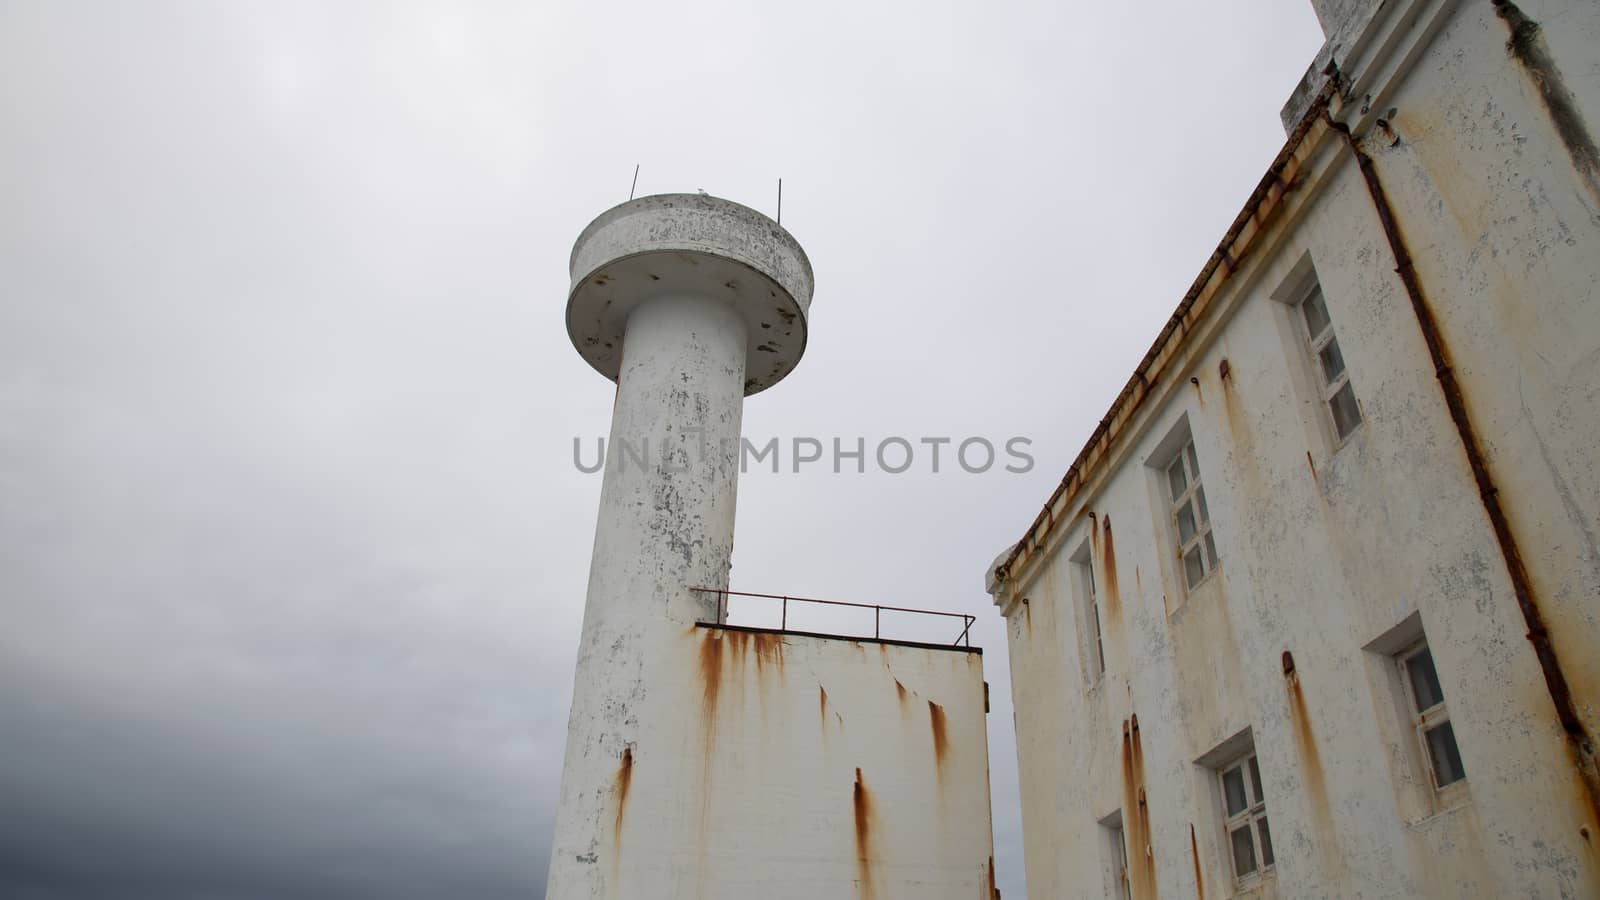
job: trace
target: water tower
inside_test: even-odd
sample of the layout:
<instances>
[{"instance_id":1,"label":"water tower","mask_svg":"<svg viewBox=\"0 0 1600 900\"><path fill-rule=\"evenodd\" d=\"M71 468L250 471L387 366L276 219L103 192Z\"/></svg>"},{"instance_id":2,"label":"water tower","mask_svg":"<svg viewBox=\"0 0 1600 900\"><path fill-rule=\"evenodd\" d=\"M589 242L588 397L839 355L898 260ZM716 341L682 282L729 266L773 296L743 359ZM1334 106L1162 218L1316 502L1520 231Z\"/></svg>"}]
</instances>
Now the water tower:
<instances>
[{"instance_id":1,"label":"water tower","mask_svg":"<svg viewBox=\"0 0 1600 900\"><path fill-rule=\"evenodd\" d=\"M771 218L738 204L700 193L637 198L601 214L581 233L572 252L566 324L575 347L594 369L617 383L591 566L547 891L548 900L868 897L973 898L992 880L981 658L976 650L728 625L723 611L733 545L743 399L774 385L796 367L806 347L814 275L798 242Z\"/></svg>"}]
</instances>

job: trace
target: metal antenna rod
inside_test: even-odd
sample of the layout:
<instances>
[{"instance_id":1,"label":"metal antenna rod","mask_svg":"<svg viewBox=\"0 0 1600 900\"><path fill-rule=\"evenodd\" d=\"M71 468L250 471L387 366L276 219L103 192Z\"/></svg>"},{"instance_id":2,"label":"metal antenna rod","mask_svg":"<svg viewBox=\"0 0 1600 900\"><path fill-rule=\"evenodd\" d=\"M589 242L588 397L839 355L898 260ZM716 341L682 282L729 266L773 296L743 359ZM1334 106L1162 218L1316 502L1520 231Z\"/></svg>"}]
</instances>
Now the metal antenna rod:
<instances>
[{"instance_id":1,"label":"metal antenna rod","mask_svg":"<svg viewBox=\"0 0 1600 900\"><path fill-rule=\"evenodd\" d=\"M781 225L782 201L782 179L778 178L777 214L776 222Z\"/></svg>"},{"instance_id":2,"label":"metal antenna rod","mask_svg":"<svg viewBox=\"0 0 1600 900\"><path fill-rule=\"evenodd\" d=\"M635 171L633 177L632 185L630 188L629 201L633 200L635 194L640 165L636 163Z\"/></svg>"}]
</instances>

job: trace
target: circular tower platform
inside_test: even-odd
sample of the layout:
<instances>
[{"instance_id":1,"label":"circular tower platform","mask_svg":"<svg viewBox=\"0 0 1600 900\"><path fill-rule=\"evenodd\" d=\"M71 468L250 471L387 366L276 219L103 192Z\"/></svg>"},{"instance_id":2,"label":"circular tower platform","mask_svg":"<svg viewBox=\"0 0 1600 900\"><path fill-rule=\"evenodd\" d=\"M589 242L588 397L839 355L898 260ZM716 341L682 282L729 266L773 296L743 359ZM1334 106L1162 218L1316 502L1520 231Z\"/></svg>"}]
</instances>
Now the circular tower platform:
<instances>
[{"instance_id":1,"label":"circular tower platform","mask_svg":"<svg viewBox=\"0 0 1600 900\"><path fill-rule=\"evenodd\" d=\"M664 194L638 198L601 213L578 237L570 261L571 286L566 313L568 332L577 350L597 371L614 381L619 377L627 319L635 308L658 296L687 294L717 299L738 311L745 320L748 340L744 394L754 394L776 384L797 365L806 347L808 310L815 282L810 263L797 241L770 217L739 204L702 194Z\"/></svg>"}]
</instances>

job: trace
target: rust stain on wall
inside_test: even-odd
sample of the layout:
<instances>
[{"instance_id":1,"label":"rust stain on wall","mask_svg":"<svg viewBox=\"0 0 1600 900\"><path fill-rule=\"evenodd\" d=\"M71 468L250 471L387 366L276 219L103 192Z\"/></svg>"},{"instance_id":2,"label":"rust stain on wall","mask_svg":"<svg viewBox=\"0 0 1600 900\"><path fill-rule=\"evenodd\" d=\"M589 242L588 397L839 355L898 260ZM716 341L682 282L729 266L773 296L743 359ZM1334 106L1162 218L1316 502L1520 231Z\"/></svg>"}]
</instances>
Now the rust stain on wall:
<instances>
[{"instance_id":1,"label":"rust stain on wall","mask_svg":"<svg viewBox=\"0 0 1600 900\"><path fill-rule=\"evenodd\" d=\"M1000 900L1000 893L996 885L996 870L992 854L988 859L986 876L987 880L988 900Z\"/></svg>"},{"instance_id":2,"label":"rust stain on wall","mask_svg":"<svg viewBox=\"0 0 1600 900\"><path fill-rule=\"evenodd\" d=\"M630 788L634 762L632 747L625 748L615 778L616 811L613 827L614 846L620 850L626 805Z\"/></svg>"},{"instance_id":3,"label":"rust stain on wall","mask_svg":"<svg viewBox=\"0 0 1600 900\"><path fill-rule=\"evenodd\" d=\"M729 673L733 678L732 685L742 689L744 684L744 673L747 663L750 642L752 635L747 632L735 630L729 630L724 633L723 642L727 652Z\"/></svg>"},{"instance_id":4,"label":"rust stain on wall","mask_svg":"<svg viewBox=\"0 0 1600 900\"><path fill-rule=\"evenodd\" d=\"M1198 850L1195 829L1192 821L1189 826L1191 842L1191 850L1195 879L1197 900L1204 900L1205 896L1202 866Z\"/></svg>"},{"instance_id":5,"label":"rust stain on wall","mask_svg":"<svg viewBox=\"0 0 1600 900\"><path fill-rule=\"evenodd\" d=\"M1240 404L1232 375L1230 360L1224 359L1220 365L1226 368L1221 378L1226 423L1230 434L1243 454L1247 455L1253 444L1253 436L1249 429L1245 414Z\"/></svg>"},{"instance_id":6,"label":"rust stain on wall","mask_svg":"<svg viewBox=\"0 0 1600 900\"><path fill-rule=\"evenodd\" d=\"M1130 895L1137 900L1154 900L1158 895L1155 864L1150 841L1149 815L1145 786L1142 744L1137 717L1135 713L1123 722L1122 747L1123 815L1129 858L1128 874Z\"/></svg>"},{"instance_id":7,"label":"rust stain on wall","mask_svg":"<svg viewBox=\"0 0 1600 900\"><path fill-rule=\"evenodd\" d=\"M828 710L828 696L824 687L819 684L819 706L820 724L825 727Z\"/></svg>"},{"instance_id":8,"label":"rust stain on wall","mask_svg":"<svg viewBox=\"0 0 1600 900\"><path fill-rule=\"evenodd\" d=\"M1300 677L1291 652L1285 649L1281 658L1288 697L1292 733L1297 750L1308 799L1317 830L1316 842L1325 852L1325 860L1330 867L1338 864L1337 835L1334 829L1324 770L1314 731L1302 691Z\"/></svg>"},{"instance_id":9,"label":"rust stain on wall","mask_svg":"<svg viewBox=\"0 0 1600 900\"><path fill-rule=\"evenodd\" d=\"M1114 614L1118 611L1120 606L1119 583L1115 555L1114 540L1110 516L1108 514L1101 517L1103 536L1102 542L1103 558L1102 566L1103 572L1104 590L1108 612Z\"/></svg>"},{"instance_id":10,"label":"rust stain on wall","mask_svg":"<svg viewBox=\"0 0 1600 900\"><path fill-rule=\"evenodd\" d=\"M715 744L716 716L722 681L722 644L721 633L709 629L702 632L699 650L698 668L702 686L702 712L704 741L708 761L710 748Z\"/></svg>"},{"instance_id":11,"label":"rust stain on wall","mask_svg":"<svg viewBox=\"0 0 1600 900\"><path fill-rule=\"evenodd\" d=\"M763 676L769 666L776 670L781 676L783 667L784 640L782 634L770 633L757 633L752 635L757 669L758 678Z\"/></svg>"},{"instance_id":12,"label":"rust stain on wall","mask_svg":"<svg viewBox=\"0 0 1600 900\"><path fill-rule=\"evenodd\" d=\"M1248 413L1242 406L1230 363L1225 358L1220 365L1227 368L1221 379L1225 423L1231 442L1230 459L1239 475L1239 491L1248 497L1262 497L1271 496L1271 491L1263 487L1264 480L1260 468L1260 455L1255 449L1254 435L1250 425Z\"/></svg>"},{"instance_id":13,"label":"rust stain on wall","mask_svg":"<svg viewBox=\"0 0 1600 900\"><path fill-rule=\"evenodd\" d=\"M870 900L875 896L872 865L873 849L873 828L875 817L871 795L858 766L855 770L855 779L853 797L856 854L859 898Z\"/></svg>"},{"instance_id":14,"label":"rust stain on wall","mask_svg":"<svg viewBox=\"0 0 1600 900\"><path fill-rule=\"evenodd\" d=\"M1137 816L1143 851L1143 867L1146 877L1147 896L1153 898L1157 896L1156 881L1156 867L1153 855L1152 836L1149 809L1145 786L1146 780L1141 736L1137 714L1130 715L1134 774L1138 786L1137 805Z\"/></svg>"},{"instance_id":15,"label":"rust stain on wall","mask_svg":"<svg viewBox=\"0 0 1600 900\"><path fill-rule=\"evenodd\" d=\"M698 797L699 805L699 835L703 836L707 833L710 819L718 711L723 676L722 656L723 632L714 628L701 631L698 652L698 673L701 679L702 699L702 780ZM696 842L702 861L708 848L704 839ZM699 869L703 876L705 868L702 864Z\"/></svg>"},{"instance_id":16,"label":"rust stain on wall","mask_svg":"<svg viewBox=\"0 0 1600 900\"><path fill-rule=\"evenodd\" d=\"M896 678L894 682L897 694L897 699L903 707L908 702L908 691L900 681Z\"/></svg>"},{"instance_id":17,"label":"rust stain on wall","mask_svg":"<svg viewBox=\"0 0 1600 900\"><path fill-rule=\"evenodd\" d=\"M944 776L944 765L949 749L945 711L941 705L929 699L928 704L930 720L930 727L936 766L941 782Z\"/></svg>"}]
</instances>

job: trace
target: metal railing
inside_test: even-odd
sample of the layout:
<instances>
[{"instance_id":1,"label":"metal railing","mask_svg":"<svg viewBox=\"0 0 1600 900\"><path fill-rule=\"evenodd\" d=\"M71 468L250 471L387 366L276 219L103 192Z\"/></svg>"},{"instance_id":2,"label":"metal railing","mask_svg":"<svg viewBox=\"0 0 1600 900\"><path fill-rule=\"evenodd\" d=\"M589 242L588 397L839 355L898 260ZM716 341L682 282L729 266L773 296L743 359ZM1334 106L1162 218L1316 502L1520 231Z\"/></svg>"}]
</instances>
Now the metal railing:
<instances>
[{"instance_id":1,"label":"metal railing","mask_svg":"<svg viewBox=\"0 0 1600 900\"><path fill-rule=\"evenodd\" d=\"M789 632L789 603L864 609L871 609L874 613L873 640L882 640L882 613L887 612L961 619L963 626L961 632L949 646L960 646L971 647L970 631L976 617L970 614L831 600L729 590L716 588L692 587L693 592L715 594L717 598L717 612L714 624L725 624L728 611L729 599L733 597L750 598L777 601L781 604L779 632ZM866 637L862 635L838 634L839 637Z\"/></svg>"}]
</instances>

